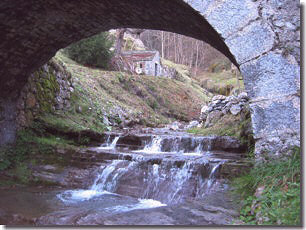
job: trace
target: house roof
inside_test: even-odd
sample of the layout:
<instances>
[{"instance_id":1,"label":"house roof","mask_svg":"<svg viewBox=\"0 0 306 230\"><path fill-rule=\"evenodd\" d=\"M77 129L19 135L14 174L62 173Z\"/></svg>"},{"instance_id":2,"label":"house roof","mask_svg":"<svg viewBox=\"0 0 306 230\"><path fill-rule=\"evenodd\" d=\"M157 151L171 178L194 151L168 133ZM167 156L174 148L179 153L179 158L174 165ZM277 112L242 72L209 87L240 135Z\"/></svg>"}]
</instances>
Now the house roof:
<instances>
[{"instance_id":1,"label":"house roof","mask_svg":"<svg viewBox=\"0 0 306 230\"><path fill-rule=\"evenodd\" d=\"M126 52L122 52L122 56L124 56L127 60L135 62L140 61L152 61L155 56L158 52L159 51L128 51Z\"/></svg>"}]
</instances>

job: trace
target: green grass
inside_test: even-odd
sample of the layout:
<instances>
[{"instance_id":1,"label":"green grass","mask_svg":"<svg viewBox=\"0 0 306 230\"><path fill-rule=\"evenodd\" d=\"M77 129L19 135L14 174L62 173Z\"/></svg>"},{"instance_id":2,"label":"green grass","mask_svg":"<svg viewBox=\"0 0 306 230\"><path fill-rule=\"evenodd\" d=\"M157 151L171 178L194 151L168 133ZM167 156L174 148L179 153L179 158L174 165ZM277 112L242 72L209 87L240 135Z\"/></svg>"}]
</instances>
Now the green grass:
<instances>
[{"instance_id":1,"label":"green grass","mask_svg":"<svg viewBox=\"0 0 306 230\"><path fill-rule=\"evenodd\" d=\"M200 83L201 86L209 91L209 92L219 94L225 95L227 96L232 94L232 92L233 92L239 88L237 84L237 80L235 75L230 71L232 70L224 70L226 71L218 72L204 72L195 77ZM240 89L243 90L244 88L243 80L241 80L239 80ZM242 77L240 74L239 77L241 79Z\"/></svg>"},{"instance_id":2,"label":"green grass","mask_svg":"<svg viewBox=\"0 0 306 230\"><path fill-rule=\"evenodd\" d=\"M204 136L208 135L227 136L233 136L238 137L240 136L241 126L240 116L235 116L228 114L226 114L217 121L213 126L206 128L199 128L197 127L187 130L187 132L198 135L202 135Z\"/></svg>"},{"instance_id":3,"label":"green grass","mask_svg":"<svg viewBox=\"0 0 306 230\"><path fill-rule=\"evenodd\" d=\"M248 110L244 109L240 115L235 116L229 113L222 116L219 120L215 121L211 127L203 128L205 127L197 127L187 130L187 132L197 135L206 136L212 135L221 136L230 136L238 138L241 142L241 144L245 146L251 154L254 147L254 141L253 134L251 131L251 126L252 128L251 121L250 113Z\"/></svg>"},{"instance_id":4,"label":"green grass","mask_svg":"<svg viewBox=\"0 0 306 230\"><path fill-rule=\"evenodd\" d=\"M191 83L192 81L190 71L188 66L181 64L177 64L169 60L163 59L161 59L161 64L168 67L175 69L177 73L176 80L188 83Z\"/></svg>"},{"instance_id":5,"label":"green grass","mask_svg":"<svg viewBox=\"0 0 306 230\"><path fill-rule=\"evenodd\" d=\"M180 65L178 65L180 70L189 80L185 82L180 81L163 77L130 75L126 73L113 71L106 71L96 68L89 68L78 64L66 57L62 52L58 52L55 59L63 64L66 70L70 72L75 83L74 102L74 106L82 106L87 111L86 106L93 109L85 114L88 117L92 117L97 121L103 121L103 116L107 116L109 120L115 122L115 117L124 117L131 120L138 120L140 124L144 124L150 126L156 126L162 123L168 123L175 119L189 120L196 119L199 115L202 104L209 100L209 97L196 81L192 80L187 76L190 73ZM75 121L86 126L76 117ZM76 114L69 114L73 118Z\"/></svg>"},{"instance_id":6,"label":"green grass","mask_svg":"<svg viewBox=\"0 0 306 230\"><path fill-rule=\"evenodd\" d=\"M301 157L300 148L296 148L293 155L287 159L282 159L257 165L252 168L249 173L233 180L233 185L237 194L241 194L241 197L244 201L240 214L240 218L245 224L252 225L258 224L267 225L301 225L300 214L300 181ZM258 196L254 195L258 187L264 188L262 194Z\"/></svg>"},{"instance_id":7,"label":"green grass","mask_svg":"<svg viewBox=\"0 0 306 230\"><path fill-rule=\"evenodd\" d=\"M65 149L70 151L74 151L77 147L78 143L76 143L72 140L66 138L62 136L54 136L46 132L43 125L39 124L38 122L34 122L32 126L26 129L19 131L18 134L17 140L15 145L2 147L0 149L0 172L5 172L5 175L9 178L14 178L15 183L19 183L24 184L32 183L31 170L32 172L30 165L43 164L52 164L65 165L70 162L65 160L65 156L60 156L55 154L58 148ZM0 182L0 185L6 185L6 183Z\"/></svg>"}]
</instances>

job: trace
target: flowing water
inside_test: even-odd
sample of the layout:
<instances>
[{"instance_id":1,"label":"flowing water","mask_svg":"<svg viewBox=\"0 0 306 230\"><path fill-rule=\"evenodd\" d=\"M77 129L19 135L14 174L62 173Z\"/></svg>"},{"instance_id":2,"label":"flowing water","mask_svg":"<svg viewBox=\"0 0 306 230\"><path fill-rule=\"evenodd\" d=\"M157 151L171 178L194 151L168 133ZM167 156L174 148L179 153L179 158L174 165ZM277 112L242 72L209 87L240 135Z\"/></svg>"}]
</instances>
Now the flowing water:
<instances>
[{"instance_id":1,"label":"flowing water","mask_svg":"<svg viewBox=\"0 0 306 230\"><path fill-rule=\"evenodd\" d=\"M178 224L182 221L180 215L186 211L193 216L181 223L205 224L210 222L207 218L217 211L209 212L207 208L199 213L199 209L203 208L209 203L198 205L209 197L209 202L216 198L216 194L220 194L218 199L224 198L228 187L227 182L220 174L222 167L232 160L225 157L219 158L212 150L214 137L197 137L169 135L165 136L155 135L142 137L141 142L137 150L124 143L124 137L119 135L108 135L102 145L93 149L98 157L102 157L101 164L97 169L91 185L86 188L72 189L48 192L38 203L42 202L48 211L43 213L35 223L39 225L52 224L140 224L135 219L152 212L158 212L156 219L145 220L144 224ZM143 210L129 219L124 222L126 218L138 210ZM27 217L37 217L37 213L28 215ZM214 205L224 205L219 200ZM195 216L203 216L200 222ZM180 214L173 210L181 210ZM119 216L124 214L124 218Z\"/></svg>"}]
</instances>

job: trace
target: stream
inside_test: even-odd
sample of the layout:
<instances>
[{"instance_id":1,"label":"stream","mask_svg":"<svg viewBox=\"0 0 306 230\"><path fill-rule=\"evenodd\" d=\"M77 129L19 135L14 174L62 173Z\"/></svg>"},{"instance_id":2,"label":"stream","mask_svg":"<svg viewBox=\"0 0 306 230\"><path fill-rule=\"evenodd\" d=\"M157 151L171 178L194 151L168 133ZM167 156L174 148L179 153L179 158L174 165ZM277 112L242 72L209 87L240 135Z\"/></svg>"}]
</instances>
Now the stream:
<instances>
[{"instance_id":1,"label":"stream","mask_svg":"<svg viewBox=\"0 0 306 230\"><path fill-rule=\"evenodd\" d=\"M91 171L88 175L80 179L84 184L70 187L30 188L12 188L8 190L0 190L1 199L0 204L0 218L1 224L16 225L137 225L224 225L231 224L238 215L239 202L230 191L228 178L239 175L248 165L244 160L244 152L239 142L231 137L217 137L213 136L205 137L193 136L183 132L160 129L152 129L139 132L126 134L122 133L105 133L101 146L87 148L82 152L73 154L71 162Z\"/></svg>"}]
</instances>

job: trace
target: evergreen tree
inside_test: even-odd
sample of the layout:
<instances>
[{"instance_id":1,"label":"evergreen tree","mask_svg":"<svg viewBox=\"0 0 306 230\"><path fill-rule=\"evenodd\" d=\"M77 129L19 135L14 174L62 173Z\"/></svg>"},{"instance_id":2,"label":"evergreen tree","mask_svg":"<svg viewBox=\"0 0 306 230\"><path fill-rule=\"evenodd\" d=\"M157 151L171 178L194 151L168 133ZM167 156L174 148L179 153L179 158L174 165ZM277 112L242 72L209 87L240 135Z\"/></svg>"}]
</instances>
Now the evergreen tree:
<instances>
[{"instance_id":1,"label":"evergreen tree","mask_svg":"<svg viewBox=\"0 0 306 230\"><path fill-rule=\"evenodd\" d=\"M97 35L84 39L72 44L64 49L65 53L73 60L81 64L90 66L103 68L107 68L113 53L110 49L113 45L114 41L108 36L108 32L103 32Z\"/></svg>"}]
</instances>

